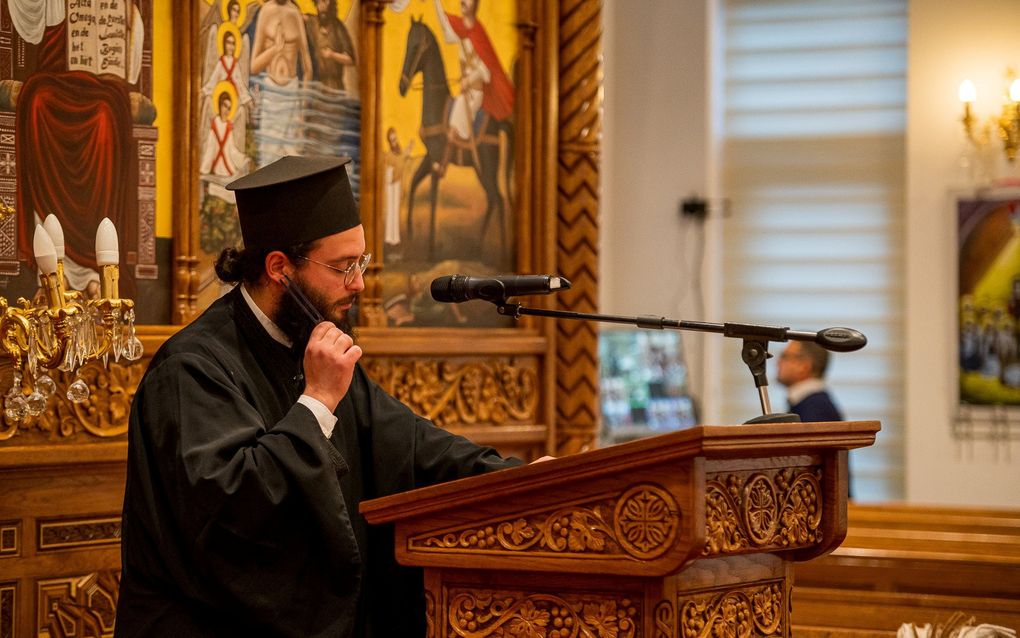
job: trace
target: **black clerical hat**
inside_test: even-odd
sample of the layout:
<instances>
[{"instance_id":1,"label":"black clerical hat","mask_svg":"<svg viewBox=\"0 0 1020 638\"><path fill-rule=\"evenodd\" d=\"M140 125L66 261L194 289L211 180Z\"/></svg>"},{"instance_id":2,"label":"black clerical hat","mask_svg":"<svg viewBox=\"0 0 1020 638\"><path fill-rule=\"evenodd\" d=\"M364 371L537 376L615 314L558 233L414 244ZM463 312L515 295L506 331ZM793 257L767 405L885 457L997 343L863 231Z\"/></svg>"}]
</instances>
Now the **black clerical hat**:
<instances>
[{"instance_id":1,"label":"black clerical hat","mask_svg":"<svg viewBox=\"0 0 1020 638\"><path fill-rule=\"evenodd\" d=\"M346 167L351 158L312 156L286 156L228 184L226 188L235 192L240 225L245 248L282 248L311 241L353 228L361 223Z\"/></svg>"}]
</instances>

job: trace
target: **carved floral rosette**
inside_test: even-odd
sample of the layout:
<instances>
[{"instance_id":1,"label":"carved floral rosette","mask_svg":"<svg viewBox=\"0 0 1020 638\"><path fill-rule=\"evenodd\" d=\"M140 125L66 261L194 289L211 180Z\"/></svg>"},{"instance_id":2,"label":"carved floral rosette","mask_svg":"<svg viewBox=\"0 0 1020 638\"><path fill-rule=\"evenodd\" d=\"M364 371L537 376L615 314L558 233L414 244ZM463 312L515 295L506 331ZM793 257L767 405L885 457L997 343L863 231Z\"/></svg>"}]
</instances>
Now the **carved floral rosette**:
<instances>
[{"instance_id":1,"label":"carved floral rosette","mask_svg":"<svg viewBox=\"0 0 1020 638\"><path fill-rule=\"evenodd\" d=\"M822 516L821 484L822 472L820 466L734 473L708 474L706 482L706 543L701 555L731 554L799 548L818 544L823 540L820 528Z\"/></svg>"},{"instance_id":2,"label":"carved floral rosette","mask_svg":"<svg viewBox=\"0 0 1020 638\"><path fill-rule=\"evenodd\" d=\"M66 397L67 388L75 379L74 374L54 371L49 373L56 382L58 390L50 398L50 406L38 417L20 421L10 421L5 414L0 414L0 442L11 439L17 435L19 443L30 443L39 441L67 441L81 434L91 437L106 439L123 435L127 432L131 403L146 366L137 364L125 365L111 364L107 368L100 362L93 362L80 369L78 374L88 384L90 395L84 402L74 403ZM11 379L7 378L3 387L9 387Z\"/></svg>"},{"instance_id":3,"label":"carved floral rosette","mask_svg":"<svg viewBox=\"0 0 1020 638\"><path fill-rule=\"evenodd\" d=\"M634 638L640 634L640 595L629 598L608 594L589 593L556 595L501 590L453 589L449 591L448 620L446 638L486 638L492 636L523 638L571 638L587 636L606 638Z\"/></svg>"},{"instance_id":4,"label":"carved floral rosette","mask_svg":"<svg viewBox=\"0 0 1020 638\"><path fill-rule=\"evenodd\" d=\"M373 358L365 363L366 371L382 387L417 413L426 417L438 425L500 423L511 421L535 423L538 400L538 382L537 359L508 357L485 360L452 361L439 359Z\"/></svg>"},{"instance_id":5,"label":"carved floral rosette","mask_svg":"<svg viewBox=\"0 0 1020 638\"><path fill-rule=\"evenodd\" d=\"M746 638L753 636L784 636L783 625L784 593L783 584L778 582L719 593L695 595L686 595L681 599L680 634L681 638L705 638L709 637Z\"/></svg>"},{"instance_id":6,"label":"carved floral rosette","mask_svg":"<svg viewBox=\"0 0 1020 638\"><path fill-rule=\"evenodd\" d=\"M528 513L514 519L492 521L445 533L420 535L410 539L410 549L415 550L453 549L487 553L528 552L578 556L627 556L643 560L653 559L665 553L673 545L680 527L680 509L670 493L659 486L639 483L617 497L604 497L582 503L561 506L556 509Z\"/></svg>"}]
</instances>

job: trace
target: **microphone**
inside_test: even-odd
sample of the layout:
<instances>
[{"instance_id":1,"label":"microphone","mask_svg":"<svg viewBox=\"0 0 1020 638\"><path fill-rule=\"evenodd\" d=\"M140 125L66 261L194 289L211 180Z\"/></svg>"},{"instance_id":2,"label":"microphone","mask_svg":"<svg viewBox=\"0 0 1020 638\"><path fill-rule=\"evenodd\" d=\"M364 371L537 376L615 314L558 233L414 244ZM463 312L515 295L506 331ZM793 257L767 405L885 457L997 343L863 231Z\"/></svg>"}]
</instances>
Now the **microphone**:
<instances>
[{"instance_id":1,"label":"microphone","mask_svg":"<svg viewBox=\"0 0 1020 638\"><path fill-rule=\"evenodd\" d=\"M447 303L458 303L474 299L478 299L495 303L504 303L509 296L547 294L572 287L568 279L559 276L545 275L500 275L489 277L475 277L463 275L437 277L431 283L431 294L434 300Z\"/></svg>"}]
</instances>

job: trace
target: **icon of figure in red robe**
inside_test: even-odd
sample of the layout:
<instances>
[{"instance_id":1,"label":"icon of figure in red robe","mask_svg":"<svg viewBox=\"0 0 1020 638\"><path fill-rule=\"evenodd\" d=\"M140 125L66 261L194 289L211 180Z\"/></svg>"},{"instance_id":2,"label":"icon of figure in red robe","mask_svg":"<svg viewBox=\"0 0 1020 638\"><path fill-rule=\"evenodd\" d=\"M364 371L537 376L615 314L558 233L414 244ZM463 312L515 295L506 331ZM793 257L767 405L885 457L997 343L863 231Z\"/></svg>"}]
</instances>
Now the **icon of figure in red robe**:
<instances>
[{"instance_id":1,"label":"icon of figure in red robe","mask_svg":"<svg viewBox=\"0 0 1020 638\"><path fill-rule=\"evenodd\" d=\"M95 231L103 217L112 218L129 253L134 250L138 212L138 166L132 127L135 122L132 100L140 75L144 27L140 13L134 2L111 3L100 8L54 1L21 0L7 4L17 35L36 50L36 65L21 87L16 108L16 141L18 236L20 258L34 265L31 229L51 212L61 221L65 237L65 275L72 288L93 294L98 292L99 274L94 252ZM107 33L113 33L93 55L83 55L80 47L104 38ZM81 19L91 11L106 11L119 21L114 25L106 14L92 24ZM134 277L122 277L122 294L133 294ZM92 41L82 24L90 24Z\"/></svg>"},{"instance_id":2,"label":"icon of figure in red robe","mask_svg":"<svg viewBox=\"0 0 1020 638\"><path fill-rule=\"evenodd\" d=\"M461 93L454 97L449 120L451 143L457 139L467 142L469 146L475 146L475 133L483 112L500 122L512 116L514 99L514 89L500 62L485 28L477 18L478 0L461 0L462 17L448 13L443 9L441 0L434 0L444 38L447 43L460 45L458 55L461 66ZM445 169L447 157L442 164L434 169L441 174Z\"/></svg>"}]
</instances>

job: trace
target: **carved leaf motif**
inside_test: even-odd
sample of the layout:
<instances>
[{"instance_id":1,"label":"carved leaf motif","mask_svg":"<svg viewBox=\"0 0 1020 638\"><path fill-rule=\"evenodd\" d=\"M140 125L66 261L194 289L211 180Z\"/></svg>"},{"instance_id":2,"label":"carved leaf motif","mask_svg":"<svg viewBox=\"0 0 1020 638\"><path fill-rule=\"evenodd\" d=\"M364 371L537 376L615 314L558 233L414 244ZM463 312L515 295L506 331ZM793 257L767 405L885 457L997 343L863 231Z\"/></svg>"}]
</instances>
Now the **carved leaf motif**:
<instances>
[{"instance_id":1,"label":"carved leaf motif","mask_svg":"<svg viewBox=\"0 0 1020 638\"><path fill-rule=\"evenodd\" d=\"M526 519L520 518L512 522L510 536L515 544L522 544L526 539L530 539L534 537L536 533L535 529L530 526Z\"/></svg>"},{"instance_id":2,"label":"carved leaf motif","mask_svg":"<svg viewBox=\"0 0 1020 638\"><path fill-rule=\"evenodd\" d=\"M585 604L583 614L585 622L595 630L598 638L616 638L619 631L617 624L616 609L616 602L611 600L600 602L597 604Z\"/></svg>"},{"instance_id":3,"label":"carved leaf motif","mask_svg":"<svg viewBox=\"0 0 1020 638\"><path fill-rule=\"evenodd\" d=\"M509 625L510 635L515 637L528 638L543 638L546 634L546 628L548 625L550 616L549 612L538 609L532 601L528 600L523 605L519 611L517 616L510 621Z\"/></svg>"},{"instance_id":4,"label":"carved leaf motif","mask_svg":"<svg viewBox=\"0 0 1020 638\"><path fill-rule=\"evenodd\" d=\"M571 513L570 528L570 532L568 538L568 544L571 551L580 552L587 550L601 551L605 546L605 541L601 534L598 533L596 528L588 523L588 516L584 513L580 511L575 511Z\"/></svg>"}]
</instances>

